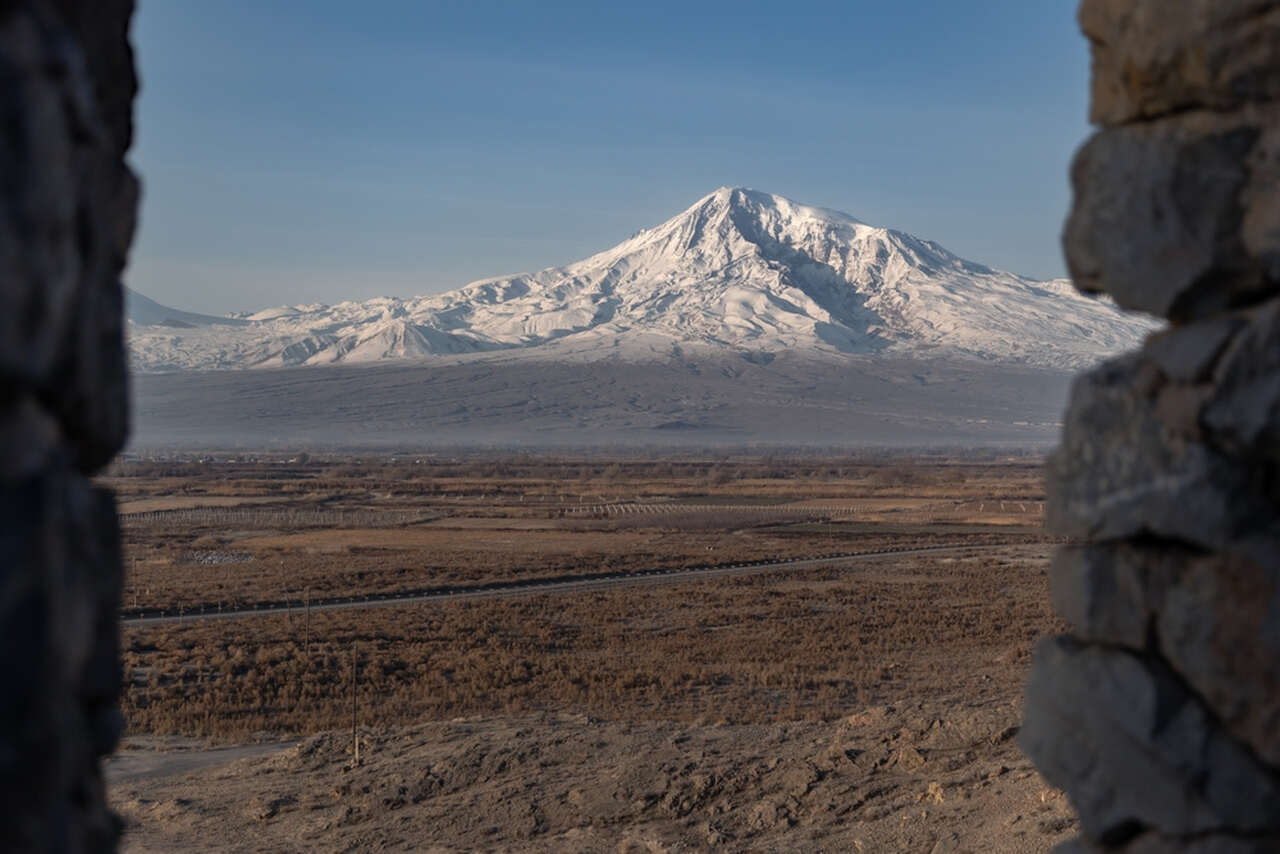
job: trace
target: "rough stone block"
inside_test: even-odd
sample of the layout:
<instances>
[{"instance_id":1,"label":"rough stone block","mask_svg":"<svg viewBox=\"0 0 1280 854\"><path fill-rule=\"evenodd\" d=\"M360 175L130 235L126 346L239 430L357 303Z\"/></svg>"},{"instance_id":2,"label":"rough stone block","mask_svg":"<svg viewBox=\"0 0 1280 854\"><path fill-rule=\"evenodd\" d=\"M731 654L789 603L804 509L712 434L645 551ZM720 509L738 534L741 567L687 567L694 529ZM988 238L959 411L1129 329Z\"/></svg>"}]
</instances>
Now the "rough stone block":
<instances>
[{"instance_id":1,"label":"rough stone block","mask_svg":"<svg viewBox=\"0 0 1280 854\"><path fill-rule=\"evenodd\" d=\"M1186 559L1178 569L1177 583L1170 586L1156 605L1156 631L1164 658L1216 715L1225 730L1255 751L1264 760L1280 768L1280 569L1231 556L1207 556ZM1280 550L1272 559L1280 563Z\"/></svg>"},{"instance_id":2,"label":"rough stone block","mask_svg":"<svg viewBox=\"0 0 1280 854\"><path fill-rule=\"evenodd\" d=\"M1048 461L1049 529L1090 542L1061 549L1052 566L1053 605L1073 625L1075 637L1041 643L1030 676L1021 742L1047 779L1066 789L1079 810L1084 837L1060 847L1061 854L1247 854L1280 850L1280 483L1280 0L1083 0L1079 17L1093 50L1092 118L1105 127L1082 148L1071 170L1076 199L1063 236L1069 267L1080 289L1110 294L1121 305L1171 319L1174 326L1149 338L1141 352L1104 364L1074 385L1060 447Z\"/></svg>"},{"instance_id":3,"label":"rough stone block","mask_svg":"<svg viewBox=\"0 0 1280 854\"><path fill-rule=\"evenodd\" d=\"M1280 4L1272 0L1182 0L1174 11L1166 0L1083 0L1079 14L1080 27L1091 42L1093 60L1091 114L1092 121L1112 125L1198 107L1227 110L1252 102L1280 99Z\"/></svg>"},{"instance_id":4,"label":"rough stone block","mask_svg":"<svg viewBox=\"0 0 1280 854\"><path fill-rule=\"evenodd\" d=\"M1214 395L1201 416L1205 426L1217 443L1236 455L1256 455L1280 459L1280 300L1274 300L1245 315L1249 322L1239 330L1219 360L1215 372Z\"/></svg>"},{"instance_id":5,"label":"rough stone block","mask_svg":"<svg viewBox=\"0 0 1280 854\"><path fill-rule=\"evenodd\" d=\"M1051 572L1055 610L1072 624L1076 636L1085 642L1108 644L1160 655L1223 725L1223 730L1251 748L1264 760L1280 767L1280 548L1275 550L1271 564L1261 565L1244 559L1197 553L1173 544L1121 543L1064 548L1056 555Z\"/></svg>"},{"instance_id":6,"label":"rough stone block","mask_svg":"<svg viewBox=\"0 0 1280 854\"><path fill-rule=\"evenodd\" d=\"M1261 300L1280 289L1275 273L1280 272L1280 225L1276 224L1280 199L1270 159L1252 154L1273 149L1272 133L1263 128L1276 125L1269 111L1226 116L1209 113L1180 115L1152 123L1104 130L1085 143L1072 165L1074 204L1064 232L1064 247L1071 274L1082 291L1108 293L1122 306L1183 322ZM1245 221L1258 222L1250 229L1251 241L1246 244Z\"/></svg>"},{"instance_id":7,"label":"rough stone block","mask_svg":"<svg viewBox=\"0 0 1280 854\"><path fill-rule=\"evenodd\" d=\"M1147 588L1148 570L1147 562L1121 548L1085 547L1062 547L1055 555L1050 572L1052 602L1056 613L1071 624L1076 635L1083 640L1123 646L1136 650L1145 649L1152 617L1150 596Z\"/></svg>"},{"instance_id":8,"label":"rough stone block","mask_svg":"<svg viewBox=\"0 0 1280 854\"><path fill-rule=\"evenodd\" d=\"M26 481L0 485L0 517L9 523L0 530L0 552L7 557L0 569L0 677L17 689L3 693L0 703L0 724L7 736L0 744L0 791L11 819L0 824L0 851L95 851L111 849L118 831L103 802L97 758L112 748L119 733L118 718L111 717L119 682L118 644L114 619L118 610L119 546L110 496L91 489L79 474L54 468Z\"/></svg>"},{"instance_id":9,"label":"rough stone block","mask_svg":"<svg viewBox=\"0 0 1280 854\"><path fill-rule=\"evenodd\" d=\"M1231 338L1246 322L1241 318L1230 314L1187 325L1175 326L1150 336L1143 348L1144 356L1156 364L1169 380L1184 383L1194 383L1208 379L1213 366Z\"/></svg>"},{"instance_id":10,"label":"rough stone block","mask_svg":"<svg viewBox=\"0 0 1280 854\"><path fill-rule=\"evenodd\" d=\"M1190 441L1167 429L1156 414L1162 378L1158 369L1139 355L1130 355L1107 363L1077 379L1072 390L1060 447L1050 457L1046 472L1047 501L1046 526L1054 532L1086 540L1113 540L1130 537L1153 536L1241 554L1266 564L1280 539L1280 527L1255 465L1228 457L1203 443Z\"/></svg>"},{"instance_id":11,"label":"rough stone block","mask_svg":"<svg viewBox=\"0 0 1280 854\"><path fill-rule=\"evenodd\" d=\"M0 16L0 121L6 128L0 146L0 277L7 285L0 293L0 386L33 391L61 423L83 472L103 466L123 444L127 431L127 395L120 278L135 225L138 184L121 159L131 133L130 103L135 86L127 40L110 52L103 46L104 34L91 34L103 67L129 66L128 74L116 81L91 77L79 44L61 29L61 14L76 22L91 3L22 4ZM131 7L129 3L108 2L92 7L95 20ZM128 25L127 12L107 30L121 30ZM124 105L124 117L103 110Z\"/></svg>"},{"instance_id":12,"label":"rough stone block","mask_svg":"<svg viewBox=\"0 0 1280 854\"><path fill-rule=\"evenodd\" d=\"M1078 811L1085 836L1106 844L1125 843L1147 828L1172 837L1218 833L1241 835L1280 834L1280 778L1218 729L1206 709L1156 662L1128 653L1060 638L1043 641L1037 648L1028 684L1024 724L1018 740L1048 781L1067 791Z\"/></svg>"},{"instance_id":13,"label":"rough stone block","mask_svg":"<svg viewBox=\"0 0 1280 854\"><path fill-rule=\"evenodd\" d=\"M1214 834L1182 839L1166 837L1155 833L1145 833L1126 844L1115 846L1098 845L1079 839L1057 846L1052 854L1273 854L1280 849L1280 837L1245 838L1221 834Z\"/></svg>"},{"instance_id":14,"label":"rough stone block","mask_svg":"<svg viewBox=\"0 0 1280 854\"><path fill-rule=\"evenodd\" d=\"M51 36L30 14L12 13L0 17L0 120L7 132L0 136L0 177L6 190L0 198L0 280L6 284L0 291L0 383L39 388L48 383L73 314L83 263L76 244L76 215L79 192L72 118L78 111L63 109L63 99L83 103L86 92L63 83L71 74L67 57L59 54Z\"/></svg>"},{"instance_id":15,"label":"rough stone block","mask_svg":"<svg viewBox=\"0 0 1280 854\"><path fill-rule=\"evenodd\" d=\"M0 482L0 675L8 689L0 694L0 792L7 814L0 828L0 851L114 852L120 825L107 808L99 758L115 747L123 723L116 705L120 682L118 615L122 575L118 526L111 494L91 487L84 475L106 464L124 443L127 421L120 275L135 228L138 185L122 160L132 138L132 100L137 87L127 35L133 0L23 0L0 3L0 253Z\"/></svg>"}]
</instances>

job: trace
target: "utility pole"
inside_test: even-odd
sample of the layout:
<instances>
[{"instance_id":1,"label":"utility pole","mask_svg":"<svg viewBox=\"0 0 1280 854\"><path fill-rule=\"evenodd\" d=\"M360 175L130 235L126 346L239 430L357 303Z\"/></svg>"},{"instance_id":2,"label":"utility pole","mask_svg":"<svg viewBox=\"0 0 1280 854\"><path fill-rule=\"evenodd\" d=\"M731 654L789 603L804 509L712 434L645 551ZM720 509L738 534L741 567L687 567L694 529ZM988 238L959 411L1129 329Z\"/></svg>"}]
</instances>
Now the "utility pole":
<instances>
[{"instance_id":1,"label":"utility pole","mask_svg":"<svg viewBox=\"0 0 1280 854\"><path fill-rule=\"evenodd\" d=\"M352 652L351 693L352 734L353 744L354 764L358 765L360 760L359 749L359 743L357 733L357 703L356 656L355 647L353 641Z\"/></svg>"},{"instance_id":2,"label":"utility pole","mask_svg":"<svg viewBox=\"0 0 1280 854\"><path fill-rule=\"evenodd\" d=\"M310 610L310 592L308 587L305 592L304 608L305 612L304 621L304 658L309 663L309 632Z\"/></svg>"}]
</instances>

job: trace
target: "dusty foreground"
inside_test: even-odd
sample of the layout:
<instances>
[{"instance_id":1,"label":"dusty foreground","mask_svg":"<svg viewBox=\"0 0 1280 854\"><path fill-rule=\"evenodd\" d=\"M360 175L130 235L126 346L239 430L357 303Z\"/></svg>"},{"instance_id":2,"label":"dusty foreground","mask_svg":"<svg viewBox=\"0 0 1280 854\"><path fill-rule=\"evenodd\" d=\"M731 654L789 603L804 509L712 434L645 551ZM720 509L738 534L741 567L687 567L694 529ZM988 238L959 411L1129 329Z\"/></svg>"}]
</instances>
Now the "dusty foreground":
<instances>
[{"instance_id":1,"label":"dusty foreground","mask_svg":"<svg viewBox=\"0 0 1280 854\"><path fill-rule=\"evenodd\" d=\"M163 755L154 743L123 751L110 770L114 803L128 823L124 852L217 851L797 851L1045 852L1068 836L1075 823L1067 801L1044 784L1015 746L1017 710L1002 704L944 711L916 704L908 707L879 706L835 722L732 726L602 722L575 715L478 718L361 733L362 764L352 765L350 733L324 733L287 747L261 747L268 754L235 760L236 752L185 752L172 742Z\"/></svg>"}]
</instances>

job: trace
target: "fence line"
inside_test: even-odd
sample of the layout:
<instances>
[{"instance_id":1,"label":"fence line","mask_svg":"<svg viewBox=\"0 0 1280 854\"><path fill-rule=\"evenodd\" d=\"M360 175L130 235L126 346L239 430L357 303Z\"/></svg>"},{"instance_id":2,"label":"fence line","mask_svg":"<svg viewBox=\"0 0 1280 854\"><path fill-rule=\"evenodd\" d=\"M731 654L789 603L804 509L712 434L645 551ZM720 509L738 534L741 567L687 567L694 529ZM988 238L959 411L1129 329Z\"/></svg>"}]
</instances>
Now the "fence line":
<instances>
[{"instance_id":1,"label":"fence line","mask_svg":"<svg viewBox=\"0 0 1280 854\"><path fill-rule=\"evenodd\" d=\"M164 524L199 525L231 525L271 527L378 527L401 526L439 519L439 514L418 511L336 510L231 507L227 508L186 508L121 514L121 521L125 526Z\"/></svg>"}]
</instances>

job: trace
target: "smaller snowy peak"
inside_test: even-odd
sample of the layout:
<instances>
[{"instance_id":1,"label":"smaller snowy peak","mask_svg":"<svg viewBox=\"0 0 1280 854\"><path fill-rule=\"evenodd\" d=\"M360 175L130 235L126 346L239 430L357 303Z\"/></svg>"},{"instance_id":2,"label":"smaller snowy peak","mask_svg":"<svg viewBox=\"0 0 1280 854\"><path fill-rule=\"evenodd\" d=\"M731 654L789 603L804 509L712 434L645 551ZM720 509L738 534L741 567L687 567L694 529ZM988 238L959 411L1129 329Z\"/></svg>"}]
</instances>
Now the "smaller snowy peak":
<instances>
[{"instance_id":1,"label":"smaller snowy peak","mask_svg":"<svg viewBox=\"0 0 1280 854\"><path fill-rule=\"evenodd\" d=\"M254 313L243 315L245 319L252 321L270 321L285 318L293 318L311 314L317 314L328 310L329 306L322 304L301 306L280 306L264 309Z\"/></svg>"},{"instance_id":2,"label":"smaller snowy peak","mask_svg":"<svg viewBox=\"0 0 1280 854\"><path fill-rule=\"evenodd\" d=\"M330 305L279 307L232 320L145 325L137 320L130 333L135 364L142 369L280 366L415 359L497 350L543 355L608 350L611 358L646 360L689 344L751 353L793 351L835 358L854 353L923 354L1075 370L1135 345L1155 324L1075 291L1066 280L1038 282L969 261L932 242L901 231L874 226L838 211L796 203L785 197L741 187L721 187L662 224L638 232L615 247L563 267L477 281L449 293L403 299L388 297ZM182 319L169 310L154 315Z\"/></svg>"}]
</instances>

